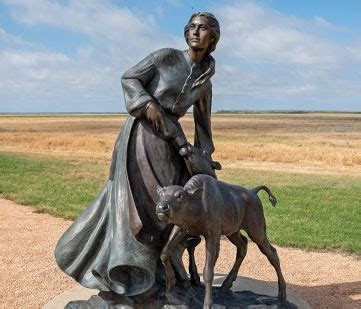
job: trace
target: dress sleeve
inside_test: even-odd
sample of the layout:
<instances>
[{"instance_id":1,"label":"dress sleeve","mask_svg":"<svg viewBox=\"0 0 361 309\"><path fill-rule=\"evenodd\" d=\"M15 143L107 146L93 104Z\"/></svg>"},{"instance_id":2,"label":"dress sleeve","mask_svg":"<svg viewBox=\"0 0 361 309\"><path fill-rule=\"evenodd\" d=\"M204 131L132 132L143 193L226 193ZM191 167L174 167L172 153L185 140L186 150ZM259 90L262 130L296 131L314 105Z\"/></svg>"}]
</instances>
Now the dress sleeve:
<instances>
[{"instance_id":1,"label":"dress sleeve","mask_svg":"<svg viewBox=\"0 0 361 309\"><path fill-rule=\"evenodd\" d=\"M147 103L153 100L154 102L154 98L147 92L145 88L148 83L155 77L157 73L157 69L155 65L154 56L151 54L136 65L124 73L121 80L124 95L125 99L125 103L127 110L129 114L135 117L140 117L143 115L143 111L146 107Z\"/></svg>"},{"instance_id":2,"label":"dress sleeve","mask_svg":"<svg viewBox=\"0 0 361 309\"><path fill-rule=\"evenodd\" d=\"M195 128L195 134L194 145L197 147L203 148L208 151L209 154L212 154L214 151L214 147L212 139L211 122L211 110L212 92L212 88L210 82L208 83L210 84L209 88L201 98L201 99L197 101L194 105L193 112L194 116Z\"/></svg>"}]
</instances>

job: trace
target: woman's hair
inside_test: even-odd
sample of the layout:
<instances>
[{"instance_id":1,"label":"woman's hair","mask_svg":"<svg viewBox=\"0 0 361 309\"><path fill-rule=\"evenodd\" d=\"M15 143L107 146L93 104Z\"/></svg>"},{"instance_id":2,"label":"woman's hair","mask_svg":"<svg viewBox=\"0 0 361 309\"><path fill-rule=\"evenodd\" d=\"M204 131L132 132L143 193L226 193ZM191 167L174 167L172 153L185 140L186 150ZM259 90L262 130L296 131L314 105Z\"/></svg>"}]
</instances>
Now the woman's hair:
<instances>
[{"instance_id":1,"label":"woman's hair","mask_svg":"<svg viewBox=\"0 0 361 309\"><path fill-rule=\"evenodd\" d=\"M214 40L210 45L208 48L207 53L208 54L212 53L215 49L220 37L220 28L219 23L215 16L211 13L205 12L199 12L192 14L192 15L184 28L184 36L187 43L188 43L188 34L191 24L193 18L199 16L201 16L206 18L208 22L208 26L210 27L211 36Z\"/></svg>"}]
</instances>

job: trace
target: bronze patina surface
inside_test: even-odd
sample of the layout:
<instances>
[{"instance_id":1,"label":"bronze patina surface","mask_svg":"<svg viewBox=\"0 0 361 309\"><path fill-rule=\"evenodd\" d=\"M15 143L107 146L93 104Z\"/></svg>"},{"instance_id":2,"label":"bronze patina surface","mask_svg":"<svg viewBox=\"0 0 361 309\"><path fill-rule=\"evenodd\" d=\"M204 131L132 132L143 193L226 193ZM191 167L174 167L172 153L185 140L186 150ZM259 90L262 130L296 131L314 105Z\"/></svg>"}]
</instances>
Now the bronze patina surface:
<instances>
[{"instance_id":1,"label":"bronze patina surface","mask_svg":"<svg viewBox=\"0 0 361 309\"><path fill-rule=\"evenodd\" d=\"M203 233L174 233L178 228L157 216L156 207L159 197L157 188L175 186L183 187L192 176L200 174L216 179L215 169L220 169L221 165L210 158L214 150L211 127L212 77L215 72L215 61L211 54L215 49L220 37L219 23L212 13L203 12L193 14L184 28L184 36L189 48L183 51L170 48L161 49L152 53L122 75L122 85L126 106L129 116L115 143L109 177L100 193L84 212L61 237L55 251L56 261L61 269L85 287L97 289L101 292L86 302L76 301L68 304L67 308L167 308L174 306L185 308L212 307L211 287L213 276L207 271L206 291L200 281L194 259L194 249ZM278 304L277 298L258 296L251 297L230 292L230 283L237 273L235 269L221 290L214 289L214 302L226 306L234 306L242 303L241 297L254 300L246 303L252 305ZM188 142L178 120L193 106L195 129L194 146ZM188 250L190 261L190 279L180 257L186 248ZM176 234L178 239L172 251L161 255L162 250ZM285 288L282 281L279 300L285 300ZM169 268L174 274L170 285Z\"/></svg>"}]
</instances>

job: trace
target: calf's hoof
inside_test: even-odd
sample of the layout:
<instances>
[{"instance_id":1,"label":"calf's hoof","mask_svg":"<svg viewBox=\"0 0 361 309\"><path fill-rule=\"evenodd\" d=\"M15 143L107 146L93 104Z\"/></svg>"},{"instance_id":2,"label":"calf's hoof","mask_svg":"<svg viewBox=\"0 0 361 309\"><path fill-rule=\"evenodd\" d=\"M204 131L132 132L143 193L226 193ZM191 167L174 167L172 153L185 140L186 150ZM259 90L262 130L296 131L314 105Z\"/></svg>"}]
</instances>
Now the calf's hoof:
<instances>
[{"instance_id":1,"label":"calf's hoof","mask_svg":"<svg viewBox=\"0 0 361 309\"><path fill-rule=\"evenodd\" d=\"M198 274L197 276L192 276L191 279L191 284L196 286L200 286L201 284L200 278Z\"/></svg>"},{"instance_id":2,"label":"calf's hoof","mask_svg":"<svg viewBox=\"0 0 361 309\"><path fill-rule=\"evenodd\" d=\"M233 283L233 280L232 282L226 281L224 281L219 289L220 289L221 292L225 292L229 291L232 287Z\"/></svg>"},{"instance_id":3,"label":"calf's hoof","mask_svg":"<svg viewBox=\"0 0 361 309\"><path fill-rule=\"evenodd\" d=\"M175 286L175 280L173 277L172 279L168 278L166 280L166 291L167 293L171 293L174 290Z\"/></svg>"},{"instance_id":4,"label":"calf's hoof","mask_svg":"<svg viewBox=\"0 0 361 309\"><path fill-rule=\"evenodd\" d=\"M174 291L166 292L166 297L167 301L171 303L171 304L176 306L180 306L184 304L182 300L177 296L175 291L173 290Z\"/></svg>"},{"instance_id":5,"label":"calf's hoof","mask_svg":"<svg viewBox=\"0 0 361 309\"><path fill-rule=\"evenodd\" d=\"M203 306L203 309L211 309L212 307L212 301L211 303L207 303L205 302Z\"/></svg>"},{"instance_id":6,"label":"calf's hoof","mask_svg":"<svg viewBox=\"0 0 361 309\"><path fill-rule=\"evenodd\" d=\"M286 291L280 291L278 295L278 298L279 302L285 302L287 297L286 296Z\"/></svg>"},{"instance_id":7,"label":"calf's hoof","mask_svg":"<svg viewBox=\"0 0 361 309\"><path fill-rule=\"evenodd\" d=\"M185 289L187 289L191 288L191 283L189 279L183 279L185 280L181 280L177 283L181 288Z\"/></svg>"}]
</instances>

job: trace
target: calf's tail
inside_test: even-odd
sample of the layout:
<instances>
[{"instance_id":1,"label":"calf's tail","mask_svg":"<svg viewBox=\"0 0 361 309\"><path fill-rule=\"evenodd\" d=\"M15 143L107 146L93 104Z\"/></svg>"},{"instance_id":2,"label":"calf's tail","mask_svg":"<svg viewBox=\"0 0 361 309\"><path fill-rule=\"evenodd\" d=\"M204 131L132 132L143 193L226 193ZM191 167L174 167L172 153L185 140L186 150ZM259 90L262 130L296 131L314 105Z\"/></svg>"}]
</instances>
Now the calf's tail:
<instances>
[{"instance_id":1,"label":"calf's tail","mask_svg":"<svg viewBox=\"0 0 361 309\"><path fill-rule=\"evenodd\" d=\"M267 192L269 196L269 200L273 206L275 206L277 202L277 201L276 197L275 197L267 186L261 185L263 186L258 186L252 189L251 191L255 192L256 194L261 190L263 190Z\"/></svg>"}]
</instances>

